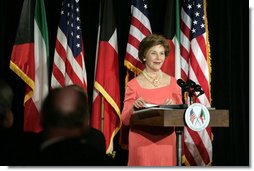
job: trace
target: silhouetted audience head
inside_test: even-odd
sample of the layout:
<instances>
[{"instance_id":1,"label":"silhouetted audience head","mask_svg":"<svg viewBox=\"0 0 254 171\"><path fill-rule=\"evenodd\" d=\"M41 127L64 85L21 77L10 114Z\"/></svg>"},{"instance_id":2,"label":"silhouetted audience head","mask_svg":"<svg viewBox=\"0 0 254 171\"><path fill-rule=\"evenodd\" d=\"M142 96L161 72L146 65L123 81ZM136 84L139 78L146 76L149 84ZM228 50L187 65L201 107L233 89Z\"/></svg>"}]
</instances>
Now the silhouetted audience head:
<instances>
[{"instance_id":1,"label":"silhouetted audience head","mask_svg":"<svg viewBox=\"0 0 254 171\"><path fill-rule=\"evenodd\" d=\"M61 88L56 88L51 90L45 100L42 106L41 115L41 123L45 131L45 132L54 130L58 129L65 130L69 130L69 131L77 129L83 131L89 126L89 119L88 100L87 96L84 90L80 87L76 85L71 85L73 86L69 86Z\"/></svg>"},{"instance_id":2,"label":"silhouetted audience head","mask_svg":"<svg viewBox=\"0 0 254 171\"><path fill-rule=\"evenodd\" d=\"M13 92L10 86L4 80L0 79L0 127L3 128L10 128L13 124L13 116L11 108L12 104L13 96Z\"/></svg>"},{"instance_id":3,"label":"silhouetted audience head","mask_svg":"<svg viewBox=\"0 0 254 171\"><path fill-rule=\"evenodd\" d=\"M112 165L114 164L112 159L106 155L105 142L105 138L101 132L89 126L89 120L88 99L84 90L80 87L76 85L72 85L61 88L57 88L50 91L43 104L41 112L41 122L44 129L44 142L40 146L40 158L39 162L44 165L92 165Z\"/></svg>"}]
</instances>

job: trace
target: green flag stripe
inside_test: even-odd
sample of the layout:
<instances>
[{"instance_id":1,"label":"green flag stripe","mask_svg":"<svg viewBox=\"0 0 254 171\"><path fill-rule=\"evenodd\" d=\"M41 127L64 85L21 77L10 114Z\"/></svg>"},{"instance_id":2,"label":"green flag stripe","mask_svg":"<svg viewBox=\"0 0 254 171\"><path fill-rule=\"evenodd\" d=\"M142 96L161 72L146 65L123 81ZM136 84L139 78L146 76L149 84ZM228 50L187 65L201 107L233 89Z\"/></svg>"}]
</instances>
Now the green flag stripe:
<instances>
[{"instance_id":1,"label":"green flag stripe","mask_svg":"<svg viewBox=\"0 0 254 171\"><path fill-rule=\"evenodd\" d=\"M176 15L176 36L179 44L180 40L180 7L179 0L176 0L176 11L175 9Z\"/></svg>"},{"instance_id":2,"label":"green flag stripe","mask_svg":"<svg viewBox=\"0 0 254 171\"><path fill-rule=\"evenodd\" d=\"M43 38L45 42L46 48L47 57L47 61L49 61L49 56L48 35L47 25L46 16L44 1L45 0L36 0L35 9L35 16L34 18L37 24Z\"/></svg>"}]
</instances>

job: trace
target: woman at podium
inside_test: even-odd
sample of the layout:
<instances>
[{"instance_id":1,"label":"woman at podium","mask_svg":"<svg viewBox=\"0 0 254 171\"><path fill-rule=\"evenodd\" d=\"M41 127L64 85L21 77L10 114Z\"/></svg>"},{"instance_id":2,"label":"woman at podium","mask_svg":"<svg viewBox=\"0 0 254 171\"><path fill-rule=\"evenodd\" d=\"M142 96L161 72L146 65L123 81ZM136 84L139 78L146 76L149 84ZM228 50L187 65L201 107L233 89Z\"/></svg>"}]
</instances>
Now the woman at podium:
<instances>
[{"instance_id":1,"label":"woman at podium","mask_svg":"<svg viewBox=\"0 0 254 171\"><path fill-rule=\"evenodd\" d=\"M130 118L134 111L145 107L152 104L157 105L181 104L181 91L174 77L170 76L162 71L161 68L169 53L169 46L167 41L163 36L152 34L142 40L139 46L138 56L144 65L144 70L136 77L128 82L127 85L125 95L124 105L122 113L122 120L125 125L129 125L130 121ZM173 128L165 129L153 127L131 127L129 134L129 147L128 166L176 166L176 136Z\"/></svg>"}]
</instances>

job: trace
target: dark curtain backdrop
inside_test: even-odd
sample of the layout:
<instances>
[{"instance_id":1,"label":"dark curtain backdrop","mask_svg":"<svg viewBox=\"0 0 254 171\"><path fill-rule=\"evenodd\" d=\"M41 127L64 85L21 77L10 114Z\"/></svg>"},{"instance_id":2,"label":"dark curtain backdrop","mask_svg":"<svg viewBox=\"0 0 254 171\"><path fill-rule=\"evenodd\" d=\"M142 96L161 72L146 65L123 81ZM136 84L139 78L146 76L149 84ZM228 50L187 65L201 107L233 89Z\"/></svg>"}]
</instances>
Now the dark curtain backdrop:
<instances>
[{"instance_id":1,"label":"dark curtain backdrop","mask_svg":"<svg viewBox=\"0 0 254 171\"><path fill-rule=\"evenodd\" d=\"M218 166L249 166L249 150L249 89L249 35L248 0L207 0L207 12L209 28L209 35L211 50L212 75L211 79L212 105L219 109L229 109L230 113L230 128L213 128L214 139L213 142L213 165ZM0 0L0 76L9 82L15 92L15 96L13 104L13 111L15 115L15 123L13 129L21 133L23 125L23 99L25 86L21 79L16 76L9 68L9 62L18 24L23 2L22 0ZM99 0L84 0L80 2L83 37L85 45L85 58L88 80L89 99L91 105L94 73L94 63L96 47L99 7ZM121 96L122 102L124 97L124 87L125 69L123 63L130 23L130 8L131 0L114 0L118 31L119 61L121 88ZM60 12L61 0L45 0L49 33L49 40L51 65L54 54L54 50L57 28ZM149 0L150 19L153 32L161 35L163 26L165 5L166 0ZM121 165L125 165L127 161L127 151L120 148L117 135L115 140L116 158Z\"/></svg>"}]
</instances>

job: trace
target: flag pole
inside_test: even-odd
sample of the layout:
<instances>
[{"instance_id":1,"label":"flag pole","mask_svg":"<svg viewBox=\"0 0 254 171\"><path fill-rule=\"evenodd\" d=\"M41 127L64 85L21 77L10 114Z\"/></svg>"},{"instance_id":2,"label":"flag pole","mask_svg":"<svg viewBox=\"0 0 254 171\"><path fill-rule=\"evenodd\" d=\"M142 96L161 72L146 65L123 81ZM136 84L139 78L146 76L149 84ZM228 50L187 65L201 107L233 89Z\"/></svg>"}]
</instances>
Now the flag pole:
<instances>
[{"instance_id":1,"label":"flag pole","mask_svg":"<svg viewBox=\"0 0 254 171\"><path fill-rule=\"evenodd\" d=\"M101 108L100 106L101 112L100 110L101 117L100 115L101 119L101 125L100 129L103 134L104 128L104 98L102 95L101 100Z\"/></svg>"},{"instance_id":2,"label":"flag pole","mask_svg":"<svg viewBox=\"0 0 254 171\"><path fill-rule=\"evenodd\" d=\"M97 44L96 57L96 61L98 57L98 51L100 36L101 23L102 7L102 0L100 0L99 5L99 19L98 17L99 23L98 31ZM100 118L101 122L100 123L100 129L103 134L104 128L104 97L102 94L101 98L100 111ZM97 65L97 60L96 62L96 67Z\"/></svg>"}]
</instances>

